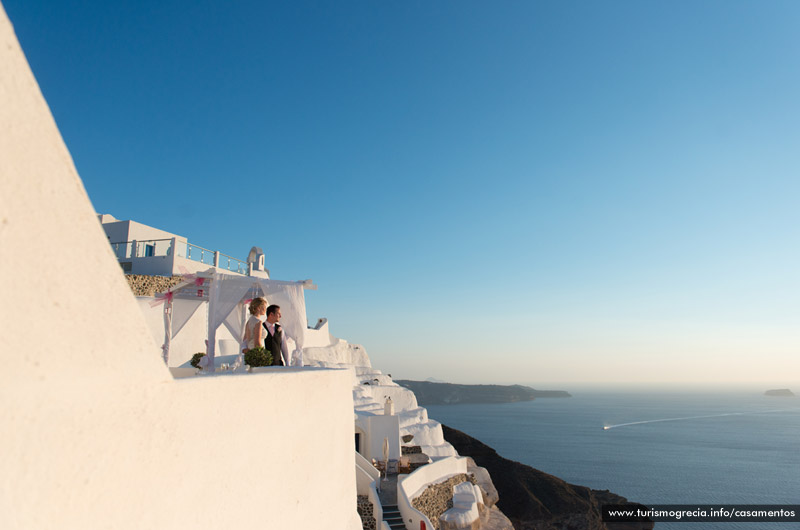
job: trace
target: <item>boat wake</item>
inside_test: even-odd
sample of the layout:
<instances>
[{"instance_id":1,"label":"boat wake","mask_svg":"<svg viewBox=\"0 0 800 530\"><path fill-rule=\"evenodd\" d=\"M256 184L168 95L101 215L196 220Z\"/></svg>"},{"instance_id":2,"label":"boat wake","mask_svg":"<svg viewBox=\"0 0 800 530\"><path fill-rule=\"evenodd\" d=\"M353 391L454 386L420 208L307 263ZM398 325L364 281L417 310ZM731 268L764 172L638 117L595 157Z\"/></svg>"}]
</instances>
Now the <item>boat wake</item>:
<instances>
[{"instance_id":1,"label":"boat wake","mask_svg":"<svg viewBox=\"0 0 800 530\"><path fill-rule=\"evenodd\" d=\"M608 430L620 427L637 425L661 422L678 421L698 419L732 416L751 415L791 411L797 409L780 409L778 410L773 410L753 412L737 412L717 414L670 418L637 421L604 426L602 430Z\"/></svg>"}]
</instances>

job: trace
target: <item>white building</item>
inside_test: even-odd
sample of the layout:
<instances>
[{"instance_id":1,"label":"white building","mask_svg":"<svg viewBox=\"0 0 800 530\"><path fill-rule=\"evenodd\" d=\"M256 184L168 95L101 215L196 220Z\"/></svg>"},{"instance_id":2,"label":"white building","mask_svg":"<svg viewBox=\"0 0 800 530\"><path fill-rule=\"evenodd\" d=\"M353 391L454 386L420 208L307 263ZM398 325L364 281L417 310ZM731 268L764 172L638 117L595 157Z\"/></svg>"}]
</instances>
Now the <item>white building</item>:
<instances>
[{"instance_id":1,"label":"white building","mask_svg":"<svg viewBox=\"0 0 800 530\"><path fill-rule=\"evenodd\" d=\"M124 272L130 274L169 276L202 271L212 267L222 272L269 278L269 272L265 267L263 251L257 247L252 248L245 261L188 242L187 238L131 220L119 220L109 214L99 214L98 217L114 252Z\"/></svg>"}]
</instances>

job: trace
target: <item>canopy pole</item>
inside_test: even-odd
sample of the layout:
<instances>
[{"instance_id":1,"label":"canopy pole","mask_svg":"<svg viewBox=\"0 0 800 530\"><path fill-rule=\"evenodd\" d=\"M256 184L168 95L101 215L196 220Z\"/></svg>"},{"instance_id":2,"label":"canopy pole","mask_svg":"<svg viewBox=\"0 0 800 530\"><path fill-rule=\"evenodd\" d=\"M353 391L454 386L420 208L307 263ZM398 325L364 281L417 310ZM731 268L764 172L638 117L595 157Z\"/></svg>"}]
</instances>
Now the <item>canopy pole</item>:
<instances>
[{"instance_id":1,"label":"canopy pole","mask_svg":"<svg viewBox=\"0 0 800 530\"><path fill-rule=\"evenodd\" d=\"M167 299L164 304L163 316L165 333L164 342L162 346L162 355L166 366L169 366L169 352L172 333L172 309L173 303L172 299Z\"/></svg>"},{"instance_id":2,"label":"canopy pole","mask_svg":"<svg viewBox=\"0 0 800 530\"><path fill-rule=\"evenodd\" d=\"M216 326L209 322L211 315L215 315L215 309L218 301L219 293L219 282L214 277L211 281L208 306L208 315L207 322L213 325L208 325L208 336L206 346L207 349L206 354L207 363L205 369L211 373L215 373L215 356L216 334Z\"/></svg>"}]
</instances>

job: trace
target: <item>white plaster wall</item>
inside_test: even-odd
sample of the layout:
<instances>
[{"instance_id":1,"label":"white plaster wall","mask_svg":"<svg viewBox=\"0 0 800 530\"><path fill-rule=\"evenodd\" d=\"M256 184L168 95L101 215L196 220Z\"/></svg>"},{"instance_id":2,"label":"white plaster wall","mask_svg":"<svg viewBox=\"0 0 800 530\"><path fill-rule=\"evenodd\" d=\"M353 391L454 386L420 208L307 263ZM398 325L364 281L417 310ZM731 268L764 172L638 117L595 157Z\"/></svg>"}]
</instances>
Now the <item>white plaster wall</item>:
<instances>
[{"instance_id":1,"label":"white plaster wall","mask_svg":"<svg viewBox=\"0 0 800 530\"><path fill-rule=\"evenodd\" d=\"M163 230L130 220L117 220L103 223L101 218L102 226L111 243L132 241L157 240L177 238L182 243L185 249L186 238Z\"/></svg>"},{"instance_id":2,"label":"white plaster wall","mask_svg":"<svg viewBox=\"0 0 800 530\"><path fill-rule=\"evenodd\" d=\"M381 478L380 473L371 463L370 461L360 454L356 452L354 455L356 460L356 466L364 471L371 479L371 481L377 481ZM361 494L361 491L358 492Z\"/></svg>"},{"instance_id":3,"label":"white plaster wall","mask_svg":"<svg viewBox=\"0 0 800 530\"><path fill-rule=\"evenodd\" d=\"M198 377L144 387L97 380L74 384L50 381L45 389L39 385L13 386L3 402L15 412L2 414L4 428L15 434L0 442L3 473L0 525L3 529L142 528L360 528L354 517L355 481L352 442L352 411L344 396L349 383L342 372L321 369L290 372L290 368L279 373L236 376ZM287 400L282 407L263 407L277 395ZM210 503L209 510L195 508L206 499Z\"/></svg>"},{"instance_id":4,"label":"white plaster wall","mask_svg":"<svg viewBox=\"0 0 800 530\"><path fill-rule=\"evenodd\" d=\"M117 243L129 241L128 236L130 221L117 221L101 223L104 230L110 243Z\"/></svg>"},{"instance_id":5,"label":"white plaster wall","mask_svg":"<svg viewBox=\"0 0 800 530\"><path fill-rule=\"evenodd\" d=\"M426 423L429 421L427 409L421 407L400 413L399 414L401 430L413 424Z\"/></svg>"},{"instance_id":6,"label":"white plaster wall","mask_svg":"<svg viewBox=\"0 0 800 530\"><path fill-rule=\"evenodd\" d=\"M351 344L343 340L331 337L334 343L326 347L304 347L304 357L307 363L318 363L322 365L349 365L368 368L371 367L370 360L364 347L357 344Z\"/></svg>"},{"instance_id":7,"label":"white plaster wall","mask_svg":"<svg viewBox=\"0 0 800 530\"><path fill-rule=\"evenodd\" d=\"M215 267L211 264L196 261L174 254L168 255L132 258L126 258L119 261L131 262L131 274L153 275L164 276L178 276L187 273L191 273L204 272L210 269L229 274L237 272L221 267Z\"/></svg>"},{"instance_id":8,"label":"white plaster wall","mask_svg":"<svg viewBox=\"0 0 800 530\"><path fill-rule=\"evenodd\" d=\"M376 401L380 403L384 403L387 396L391 397L396 413L417 409L418 405L416 398L413 392L404 387L395 384L389 385L378 385L374 384L370 385L363 384L359 386L364 394L371 396Z\"/></svg>"},{"instance_id":9,"label":"white plaster wall","mask_svg":"<svg viewBox=\"0 0 800 530\"><path fill-rule=\"evenodd\" d=\"M129 222L128 241L135 240L139 241L144 240L169 239L175 237L185 242L186 238L178 235L131 220Z\"/></svg>"},{"instance_id":10,"label":"white plaster wall","mask_svg":"<svg viewBox=\"0 0 800 530\"><path fill-rule=\"evenodd\" d=\"M0 529L54 529L319 528L361 528L355 508L351 372L335 370L284 370L267 374L173 379L156 352L158 348L127 285L4 11L0 9L0 200L0 334L4 340L0 355L0 430ZM18 267L20 257L37 255L42 240L59 259L59 268ZM282 406L266 406L280 396Z\"/></svg>"},{"instance_id":11,"label":"white plaster wall","mask_svg":"<svg viewBox=\"0 0 800 530\"><path fill-rule=\"evenodd\" d=\"M451 476L467 472L467 459L463 457L452 456L421 467L398 481L398 501L401 494L403 495L410 501L422 494L428 485L438 483L443 481Z\"/></svg>"},{"instance_id":12,"label":"white plaster wall","mask_svg":"<svg viewBox=\"0 0 800 530\"><path fill-rule=\"evenodd\" d=\"M164 255L160 256L155 256L132 258L124 258L119 261L131 262L131 266L130 273L144 275L171 276L173 275L175 257L172 255ZM205 266L206 270L209 267Z\"/></svg>"},{"instance_id":13,"label":"white plaster wall","mask_svg":"<svg viewBox=\"0 0 800 530\"><path fill-rule=\"evenodd\" d=\"M389 459L399 459L401 455L399 422L397 416L372 416L365 419L368 427L368 433L369 453L368 458L373 458L377 460L383 460L383 440L388 437L389 445Z\"/></svg>"},{"instance_id":14,"label":"white plaster wall","mask_svg":"<svg viewBox=\"0 0 800 530\"><path fill-rule=\"evenodd\" d=\"M379 371L372 371L368 372L363 372L359 374L359 383L368 382L371 384L385 385L390 386L397 386L389 375L384 375Z\"/></svg>"},{"instance_id":15,"label":"white plaster wall","mask_svg":"<svg viewBox=\"0 0 800 530\"><path fill-rule=\"evenodd\" d=\"M320 329L307 328L305 332L304 345L305 348L313 347L316 348L323 348L331 345L339 339L333 338L330 334L327 320L318 328Z\"/></svg>"}]
</instances>

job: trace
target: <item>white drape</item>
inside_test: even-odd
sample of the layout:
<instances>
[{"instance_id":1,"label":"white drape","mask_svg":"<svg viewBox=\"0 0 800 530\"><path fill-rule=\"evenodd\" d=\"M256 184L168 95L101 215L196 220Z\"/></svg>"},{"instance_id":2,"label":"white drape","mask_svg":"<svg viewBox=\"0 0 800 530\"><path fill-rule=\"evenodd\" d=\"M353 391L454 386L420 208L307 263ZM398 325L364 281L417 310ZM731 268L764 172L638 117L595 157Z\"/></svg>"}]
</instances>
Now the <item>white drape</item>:
<instances>
[{"instance_id":1,"label":"white drape","mask_svg":"<svg viewBox=\"0 0 800 530\"><path fill-rule=\"evenodd\" d=\"M172 302L172 338L174 338L183 328L200 307L203 305L204 301L200 299L195 300L189 299L174 298Z\"/></svg>"},{"instance_id":2,"label":"white drape","mask_svg":"<svg viewBox=\"0 0 800 530\"><path fill-rule=\"evenodd\" d=\"M172 300L166 299L164 301L163 313L164 331L164 342L162 346L162 354L165 364L169 365L169 358L171 341L180 331L203 303L203 300L193 300L177 299L173 298Z\"/></svg>"}]
</instances>

